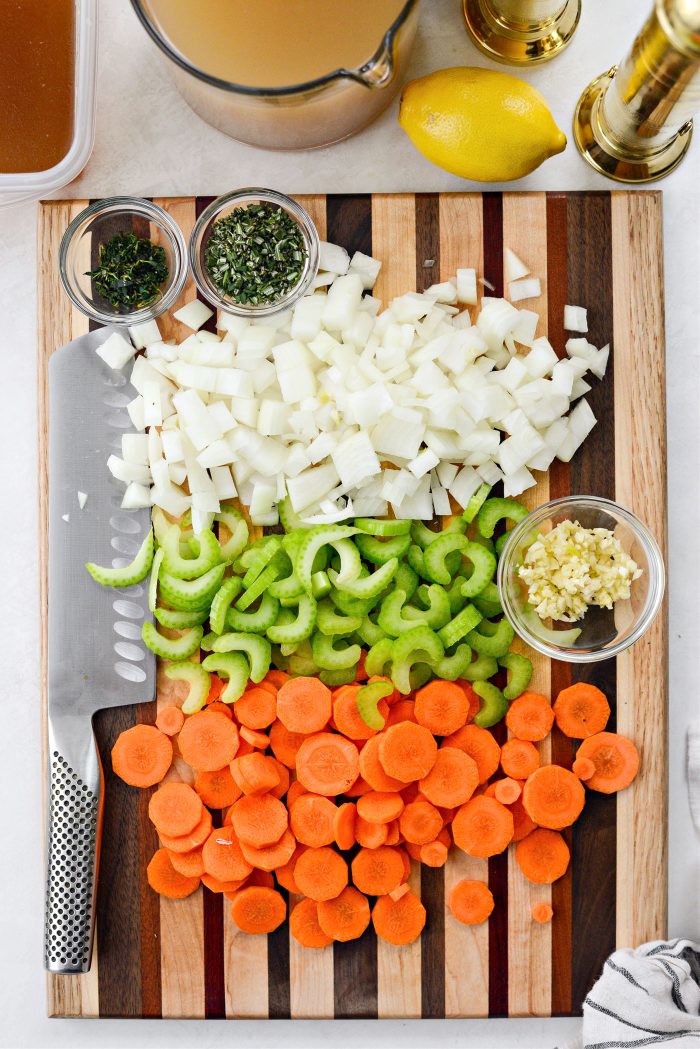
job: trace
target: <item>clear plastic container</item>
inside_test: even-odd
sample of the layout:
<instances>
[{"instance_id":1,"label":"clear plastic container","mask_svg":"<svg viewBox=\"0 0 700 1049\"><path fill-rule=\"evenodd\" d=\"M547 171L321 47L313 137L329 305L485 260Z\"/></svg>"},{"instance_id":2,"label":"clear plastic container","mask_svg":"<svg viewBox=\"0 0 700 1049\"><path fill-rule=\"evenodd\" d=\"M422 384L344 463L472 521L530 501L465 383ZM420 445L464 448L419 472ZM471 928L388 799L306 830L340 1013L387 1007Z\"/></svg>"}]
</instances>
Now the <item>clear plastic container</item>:
<instances>
[{"instance_id":1,"label":"clear plastic container","mask_svg":"<svg viewBox=\"0 0 700 1049\"><path fill-rule=\"evenodd\" d=\"M0 173L0 209L28 200L35 200L49 195L77 178L86 165L92 151L94 139L96 56L97 46L97 0L75 0L76 16L75 20L76 36L74 119L73 136L70 148L62 160L51 168L42 171L21 173Z\"/></svg>"}]
</instances>

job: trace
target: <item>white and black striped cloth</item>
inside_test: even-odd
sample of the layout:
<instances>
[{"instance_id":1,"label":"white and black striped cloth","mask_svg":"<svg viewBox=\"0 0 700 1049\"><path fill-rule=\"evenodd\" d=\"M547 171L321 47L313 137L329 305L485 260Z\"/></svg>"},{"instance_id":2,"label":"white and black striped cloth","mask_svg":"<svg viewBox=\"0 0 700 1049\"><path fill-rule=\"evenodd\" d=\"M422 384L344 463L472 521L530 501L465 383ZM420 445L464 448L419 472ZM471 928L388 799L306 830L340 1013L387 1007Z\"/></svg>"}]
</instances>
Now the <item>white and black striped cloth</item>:
<instances>
[{"instance_id":1,"label":"white and black striped cloth","mask_svg":"<svg viewBox=\"0 0 700 1049\"><path fill-rule=\"evenodd\" d=\"M585 1000L583 1007L583 1049L643 1049L649 1047L672 1045L673 1049L700 1049L700 945L684 939L651 942L638 948L617 950L606 962L601 976Z\"/></svg>"}]
</instances>

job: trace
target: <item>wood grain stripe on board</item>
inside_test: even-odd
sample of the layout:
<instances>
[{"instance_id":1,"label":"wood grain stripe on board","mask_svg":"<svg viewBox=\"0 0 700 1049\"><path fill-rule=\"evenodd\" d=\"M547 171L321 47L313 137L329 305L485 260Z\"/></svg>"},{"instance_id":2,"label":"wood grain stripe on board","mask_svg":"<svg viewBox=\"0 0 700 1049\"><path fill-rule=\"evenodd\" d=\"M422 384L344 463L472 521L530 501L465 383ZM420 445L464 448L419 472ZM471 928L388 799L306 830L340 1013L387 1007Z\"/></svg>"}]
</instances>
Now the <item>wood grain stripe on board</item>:
<instances>
[{"instance_id":1,"label":"wood grain stripe on board","mask_svg":"<svg viewBox=\"0 0 700 1049\"><path fill-rule=\"evenodd\" d=\"M663 247L661 229L662 195L658 192L632 194L613 193L611 203L614 301L614 359L626 361L626 366L615 368L615 472L617 500L641 516L666 554L666 501L658 495L666 490L665 375L663 276ZM617 800L617 853L618 875L616 942L619 948L667 936L667 824L666 799L667 707L667 614L665 605L645 637L618 659L617 725L620 732L636 740L641 756L640 776ZM632 279L636 268L646 274L645 289Z\"/></svg>"},{"instance_id":2,"label":"wood grain stripe on board","mask_svg":"<svg viewBox=\"0 0 700 1049\"><path fill-rule=\"evenodd\" d=\"M615 947L616 901L616 797L587 790L586 805L573 830L572 870L573 888L573 918L572 1007L574 1012L580 1011L583 999L600 973L605 959ZM567 206L568 248L568 303L588 306L589 341L600 347L612 339L614 294L611 257L611 213L609 192L569 195ZM612 410L614 378L613 368L609 368L603 382L594 381L587 397L598 421L584 455L576 454L570 464L571 492L615 498L615 416ZM608 698L613 712L609 724L610 729L615 726L616 670L614 661L606 660L592 665L572 665L572 681L589 681L602 689ZM624 367L631 368L632 362L627 360Z\"/></svg>"},{"instance_id":3,"label":"wood grain stripe on board","mask_svg":"<svg viewBox=\"0 0 700 1049\"><path fill-rule=\"evenodd\" d=\"M547 194L546 207L547 248L548 338L560 358L566 357L565 344L567 337L563 325L564 307L568 300L567 270L568 266L567 217L566 197L562 194ZM552 905L554 913L552 921L551 988L551 1015L568 1015L571 1009L572 891L572 868L570 863L566 874L552 885ZM550 499L560 498L570 493L570 465L555 459L549 470ZM551 761L569 768L573 760L573 744L555 725L550 736ZM551 697L553 701L559 692L571 684L571 665L559 660L551 663ZM570 850L572 835L568 828L564 835Z\"/></svg>"},{"instance_id":4,"label":"wood grain stripe on board","mask_svg":"<svg viewBox=\"0 0 700 1049\"><path fill-rule=\"evenodd\" d=\"M445 1013L446 1017L471 1016L488 1016L489 988L489 955L488 924L466 926L453 919L446 907L444 932L445 954L444 961ZM484 275L483 246L483 214L480 194L463 195L445 194L440 196L439 211L440 246L440 280L454 276L458 267L474 267L479 280ZM463 879L488 881L488 861L465 855L460 849L452 848L444 869L444 895L446 904L453 886Z\"/></svg>"},{"instance_id":5,"label":"wood grain stripe on board","mask_svg":"<svg viewBox=\"0 0 700 1049\"><path fill-rule=\"evenodd\" d=\"M545 1016L551 1013L551 924L537 924L532 919L532 907L537 903L551 903L551 887L527 882L516 861L514 848L508 848L508 929L509 952L508 965L508 1013L512 1016ZM536 336L548 336L548 281L546 196L541 193L503 194L503 244L515 252L541 281L543 294L533 303L525 301L524 307L534 309L540 316ZM530 688L549 697L551 692L551 661L517 639L512 648L533 660L533 673ZM538 471L536 485L517 498L531 511L550 499L549 475ZM551 760L550 737L537 744L542 764L549 764Z\"/></svg>"},{"instance_id":6,"label":"wood grain stripe on board","mask_svg":"<svg viewBox=\"0 0 700 1049\"><path fill-rule=\"evenodd\" d=\"M378 973L377 938L371 925L359 940L333 944L334 1014L336 1018L378 1018ZM335 195L327 197L326 207L327 236L330 241L344 246L351 256L357 250L372 255L373 231L373 204L378 199L365 195Z\"/></svg>"}]
</instances>

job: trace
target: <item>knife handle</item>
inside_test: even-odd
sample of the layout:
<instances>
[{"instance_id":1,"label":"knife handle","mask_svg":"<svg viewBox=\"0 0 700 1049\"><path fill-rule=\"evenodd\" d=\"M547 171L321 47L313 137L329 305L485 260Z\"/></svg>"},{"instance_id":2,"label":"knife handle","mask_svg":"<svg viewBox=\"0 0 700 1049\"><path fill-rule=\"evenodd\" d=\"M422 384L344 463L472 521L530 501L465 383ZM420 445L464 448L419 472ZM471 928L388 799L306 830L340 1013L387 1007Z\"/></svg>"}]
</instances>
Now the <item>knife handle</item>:
<instances>
[{"instance_id":1,"label":"knife handle","mask_svg":"<svg viewBox=\"0 0 700 1049\"><path fill-rule=\"evenodd\" d=\"M86 973L90 970L95 919L96 891L102 815L102 769L90 719L83 717L56 731L56 726L50 725L49 752L47 879L45 913L45 969L52 973L67 974ZM70 761L66 755L77 755Z\"/></svg>"}]
</instances>

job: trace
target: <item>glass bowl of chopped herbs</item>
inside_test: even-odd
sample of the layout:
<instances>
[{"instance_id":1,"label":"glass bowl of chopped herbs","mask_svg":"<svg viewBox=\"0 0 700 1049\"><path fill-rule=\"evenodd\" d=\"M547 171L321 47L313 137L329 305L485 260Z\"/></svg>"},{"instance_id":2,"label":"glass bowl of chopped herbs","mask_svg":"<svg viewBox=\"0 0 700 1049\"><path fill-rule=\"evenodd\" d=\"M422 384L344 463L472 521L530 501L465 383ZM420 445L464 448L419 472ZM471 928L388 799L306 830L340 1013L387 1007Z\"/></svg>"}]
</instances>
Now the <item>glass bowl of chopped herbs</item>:
<instances>
[{"instance_id":1,"label":"glass bowl of chopped herbs","mask_svg":"<svg viewBox=\"0 0 700 1049\"><path fill-rule=\"evenodd\" d=\"M174 305L184 286L188 271L186 243L179 227L165 210L148 200L134 197L113 197L98 201L80 212L67 228L62 239L59 256L60 275L63 287L75 305L91 319L100 323L139 323L161 314Z\"/></svg>"},{"instance_id":2,"label":"glass bowl of chopped herbs","mask_svg":"<svg viewBox=\"0 0 700 1049\"><path fill-rule=\"evenodd\" d=\"M290 197L272 190L248 188L223 195L210 204L201 214L192 232L189 247L190 262L196 283L203 295L221 310L240 316L267 317L289 308L308 291L317 272L320 242L314 223L303 207Z\"/></svg>"}]
</instances>

